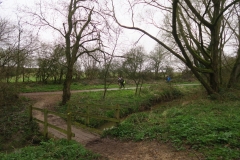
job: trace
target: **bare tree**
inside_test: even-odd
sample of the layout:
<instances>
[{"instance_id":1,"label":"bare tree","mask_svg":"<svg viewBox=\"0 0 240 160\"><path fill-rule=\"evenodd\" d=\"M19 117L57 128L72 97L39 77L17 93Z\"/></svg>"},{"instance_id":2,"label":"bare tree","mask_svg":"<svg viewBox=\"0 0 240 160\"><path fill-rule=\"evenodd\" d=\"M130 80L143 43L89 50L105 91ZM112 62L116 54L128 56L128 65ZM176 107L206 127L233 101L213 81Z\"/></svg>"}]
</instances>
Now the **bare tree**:
<instances>
[{"instance_id":1,"label":"bare tree","mask_svg":"<svg viewBox=\"0 0 240 160\"><path fill-rule=\"evenodd\" d=\"M153 51L151 51L149 56L147 57L149 57L149 61L151 69L152 70L154 70L154 75L155 79L158 79L159 77L159 73L162 67L163 67L163 62L165 54L166 56L166 52L165 48L161 47L163 46L157 45L156 45Z\"/></svg>"},{"instance_id":2,"label":"bare tree","mask_svg":"<svg viewBox=\"0 0 240 160\"><path fill-rule=\"evenodd\" d=\"M62 81L63 75L65 71L66 62L64 53L64 49L59 45L52 46L48 44L42 44L41 49L39 49L39 56L37 60L38 69L37 74L36 72L37 77L41 82L46 83L50 80L53 80L54 83L61 83Z\"/></svg>"},{"instance_id":3,"label":"bare tree","mask_svg":"<svg viewBox=\"0 0 240 160\"><path fill-rule=\"evenodd\" d=\"M0 44L3 45L9 42L9 41L11 37L11 31L12 33L15 29L15 27L8 21L4 19L0 18Z\"/></svg>"},{"instance_id":4,"label":"bare tree","mask_svg":"<svg viewBox=\"0 0 240 160\"><path fill-rule=\"evenodd\" d=\"M144 67L144 63L146 58L146 54L144 48L140 46L136 46L138 47L133 48L123 56L126 58L124 62L123 61L123 66L124 74L125 72L128 76L128 78L132 79L135 83L136 86L135 95L140 94L141 88L142 83L143 85L144 73L143 75ZM139 86L140 84L140 88Z\"/></svg>"},{"instance_id":5,"label":"bare tree","mask_svg":"<svg viewBox=\"0 0 240 160\"><path fill-rule=\"evenodd\" d=\"M22 75L24 81L24 75L26 59L30 57L32 54L35 49L36 51L38 41L37 41L36 37L29 33L27 29L24 31L22 27L22 23L21 25L19 20L17 25L12 25L14 24L5 20L1 20L0 25L0 34L1 38L0 42L3 52L2 52L0 57L1 59L0 66L5 67L4 69L7 77L7 82L10 77L10 67L11 69L11 77L15 76L15 82L18 82L20 75Z\"/></svg>"},{"instance_id":6,"label":"bare tree","mask_svg":"<svg viewBox=\"0 0 240 160\"><path fill-rule=\"evenodd\" d=\"M11 36L11 32L15 30L14 26L8 21L4 19L1 18L0 21L0 42L1 46L0 51L0 70L1 74L0 78L1 80L6 79L7 79L8 82L9 75L8 77L9 69L11 68L7 67L10 62L13 58L13 51L12 47L9 47L8 44L9 41Z\"/></svg>"},{"instance_id":7,"label":"bare tree","mask_svg":"<svg viewBox=\"0 0 240 160\"><path fill-rule=\"evenodd\" d=\"M81 57L81 64L84 68L85 76L87 79L93 79L98 78L99 74L99 65L101 56L98 51L95 52L90 55L92 56L89 56L86 54L82 56Z\"/></svg>"},{"instance_id":8,"label":"bare tree","mask_svg":"<svg viewBox=\"0 0 240 160\"><path fill-rule=\"evenodd\" d=\"M111 29L109 29L109 34L108 43L113 45L111 46L110 44L109 48L111 47L110 51L106 51L105 55L104 53L103 56L103 74L104 86L103 99L105 98L107 91L108 85L111 84L112 81L111 80L108 84L108 77L110 77L110 74L113 74L109 72L113 71L111 69L112 63L116 53L115 53L117 49L119 37L120 37L121 30L118 28L111 27Z\"/></svg>"},{"instance_id":9,"label":"bare tree","mask_svg":"<svg viewBox=\"0 0 240 160\"><path fill-rule=\"evenodd\" d=\"M72 82L74 65L77 60L81 55L86 54L95 58L91 54L95 52L100 50L101 43L100 36L100 32L99 27L102 27L102 24L100 22L101 17L99 15L95 10L97 7L97 1L83 0L69 0L68 5L61 1L57 3L63 8L57 8L58 5L52 5L52 7L44 7L40 0L39 7L39 12L31 12L30 14L37 18L43 26L44 25L50 27L56 31L61 35L65 42L63 45L65 52L66 59L67 69L66 77L63 85L63 89L62 104L66 104L69 99L71 95L70 88ZM58 17L58 19L50 19L49 14L50 10L47 8L50 8L52 12L51 13L56 15L57 13L60 17L64 17L62 19ZM58 25L62 23L62 26Z\"/></svg>"},{"instance_id":10,"label":"bare tree","mask_svg":"<svg viewBox=\"0 0 240 160\"><path fill-rule=\"evenodd\" d=\"M220 87L220 67L219 60L221 52L222 47L220 47L221 32L223 19L224 17L228 16L229 12L228 11L234 8L234 4L237 4L240 0L233 0L229 1L223 0L203 0L199 1L181 0L172 0L172 7L165 6L158 1L148 1L144 0L129 2L129 6L130 16L132 21L132 25L126 25L122 24L117 15L115 7L114 0L112 0L112 6L113 16L115 20L120 26L128 29L132 29L137 30L148 36L153 39L159 44L161 45L174 55L190 68L192 72L195 76L201 83L209 94L219 93ZM166 42L159 39L155 36L151 34L144 28L137 27L137 23L134 18L135 18L135 7L143 4L146 7L153 8L156 12L160 13L164 10L171 13L171 36L174 39L175 47L170 47ZM165 31L163 27L158 26L159 31ZM158 23L151 23L156 26Z\"/></svg>"},{"instance_id":11,"label":"bare tree","mask_svg":"<svg viewBox=\"0 0 240 160\"><path fill-rule=\"evenodd\" d=\"M234 33L236 36L236 37L238 44L237 43L238 47L237 54L235 63L231 72L230 78L228 83L228 87L232 87L233 86L240 81L239 78L240 80L240 11L239 13L240 7L240 2L239 2L235 9L236 13L238 17L238 31L236 31L233 27L232 29ZM232 26L230 25L229 25L230 27Z\"/></svg>"}]
</instances>

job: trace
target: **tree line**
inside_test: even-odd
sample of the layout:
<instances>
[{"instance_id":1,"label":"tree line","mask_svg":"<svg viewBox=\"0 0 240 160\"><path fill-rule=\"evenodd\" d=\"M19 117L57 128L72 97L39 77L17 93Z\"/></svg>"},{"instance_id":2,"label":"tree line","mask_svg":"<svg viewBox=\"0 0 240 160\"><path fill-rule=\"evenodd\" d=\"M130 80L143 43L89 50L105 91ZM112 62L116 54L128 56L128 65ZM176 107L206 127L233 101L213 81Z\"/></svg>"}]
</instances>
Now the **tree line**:
<instances>
[{"instance_id":1,"label":"tree line","mask_svg":"<svg viewBox=\"0 0 240 160\"><path fill-rule=\"evenodd\" d=\"M164 78L168 75L173 75L173 68L169 64L167 59L168 55L161 46L156 46L155 49L148 54L147 53L142 46L137 46L124 53L122 57L114 57L111 62L112 63L107 64L106 62L108 58L96 52L92 55L98 55L98 57L93 58L87 55L82 55L80 60L78 59L73 68L73 81L79 81L82 79L87 79L91 80L96 79L103 79L106 77L115 81L111 83L116 83L117 76L123 76L124 78L131 79L138 84L139 78L159 80ZM50 83L58 84L62 84L64 80L66 75L67 69L66 59L64 53L64 47L57 45L53 46L45 44L40 44L42 45L32 52L34 53L27 54L32 51L23 50L19 51L21 52L19 60L20 66L17 72L17 56L16 52L18 52L17 48L11 50L2 48L0 52L1 56L1 81L9 83L18 82L40 82L45 84ZM31 56L36 52L38 56ZM143 75L147 75L147 77Z\"/></svg>"}]
</instances>

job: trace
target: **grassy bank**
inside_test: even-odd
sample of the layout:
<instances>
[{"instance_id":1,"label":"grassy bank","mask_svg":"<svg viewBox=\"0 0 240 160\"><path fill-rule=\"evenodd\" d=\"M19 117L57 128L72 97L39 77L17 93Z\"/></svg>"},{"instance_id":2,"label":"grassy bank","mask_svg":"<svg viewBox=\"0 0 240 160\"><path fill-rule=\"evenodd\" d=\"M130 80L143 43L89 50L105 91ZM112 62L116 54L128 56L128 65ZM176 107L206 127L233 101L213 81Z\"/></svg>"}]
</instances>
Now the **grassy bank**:
<instances>
[{"instance_id":1,"label":"grassy bank","mask_svg":"<svg viewBox=\"0 0 240 160\"><path fill-rule=\"evenodd\" d=\"M162 101L169 101L183 96L183 93L178 89L174 87L167 85L163 87L159 87L155 86L143 88L140 95L135 95L135 90L133 89L130 90L126 89L112 90L107 92L105 98L103 98L103 92L84 92L72 94L71 100L69 101L67 105L63 106L59 106L55 109L62 113L66 113L69 106L71 111L73 111L73 114L77 115L78 112L84 113L88 112L87 108L90 110L89 113L95 115L104 117L115 118L115 109L118 108L120 109L120 118L124 118L133 113L145 111L150 110L153 105ZM96 119L90 119L90 127L98 127L107 121ZM83 124L85 123L85 117L77 116L73 119L76 121Z\"/></svg>"},{"instance_id":2,"label":"grassy bank","mask_svg":"<svg viewBox=\"0 0 240 160\"><path fill-rule=\"evenodd\" d=\"M177 149L192 149L198 151L202 157L211 160L216 160L220 159L225 160L236 160L240 158L240 134L239 130L240 126L240 102L235 94L226 99L213 101L208 98L197 97L197 93L194 94L183 99L174 101L156 106L152 111L148 112L135 113L130 116L117 127L105 130L104 136L111 136L126 140L133 140L137 141L146 140L155 140L172 143Z\"/></svg>"}]
</instances>

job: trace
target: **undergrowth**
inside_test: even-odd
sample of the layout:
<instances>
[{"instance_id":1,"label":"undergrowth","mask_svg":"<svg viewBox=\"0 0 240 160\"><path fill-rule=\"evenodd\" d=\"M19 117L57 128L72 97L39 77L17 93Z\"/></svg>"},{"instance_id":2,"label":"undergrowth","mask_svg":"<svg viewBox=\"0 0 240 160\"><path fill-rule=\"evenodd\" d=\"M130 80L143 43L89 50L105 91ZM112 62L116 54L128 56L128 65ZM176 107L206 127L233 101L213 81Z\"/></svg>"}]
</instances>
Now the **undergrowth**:
<instances>
[{"instance_id":1,"label":"undergrowth","mask_svg":"<svg viewBox=\"0 0 240 160\"><path fill-rule=\"evenodd\" d=\"M56 160L63 159L74 160L78 159L79 160L93 160L104 159L101 156L85 149L82 145L74 141L68 141L64 139L56 140L50 139L52 140L50 140L46 142L41 142L41 145L37 146L26 147L9 154L6 154L0 153L0 156L1 160L11 160L15 159L22 160L30 160L35 159L42 160L40 159L49 160L47 159Z\"/></svg>"},{"instance_id":2,"label":"undergrowth","mask_svg":"<svg viewBox=\"0 0 240 160\"><path fill-rule=\"evenodd\" d=\"M38 130L38 126L36 122L29 122L29 117L27 112L27 108L30 104L28 100L23 98L18 98L16 90L14 86L10 86L6 84L4 86L0 86L0 95L1 100L2 100L0 104L0 152L6 152L13 151L14 149L23 147L27 145L34 145L38 144L41 140L42 138ZM5 93L1 94L3 92Z\"/></svg>"},{"instance_id":3,"label":"undergrowth","mask_svg":"<svg viewBox=\"0 0 240 160\"><path fill-rule=\"evenodd\" d=\"M213 101L206 98L201 98L194 100L193 99L177 100L173 103L166 103L149 112L135 113L130 116L117 127L105 130L103 136L111 136L126 140L133 140L137 141L144 140L154 140L170 142L178 149L193 149L203 154L206 159L212 160L216 160L220 159L225 160L235 160L240 159L240 134L239 130L240 126L240 103L239 98L232 100L232 97L238 96L236 95L225 98L221 101Z\"/></svg>"}]
</instances>

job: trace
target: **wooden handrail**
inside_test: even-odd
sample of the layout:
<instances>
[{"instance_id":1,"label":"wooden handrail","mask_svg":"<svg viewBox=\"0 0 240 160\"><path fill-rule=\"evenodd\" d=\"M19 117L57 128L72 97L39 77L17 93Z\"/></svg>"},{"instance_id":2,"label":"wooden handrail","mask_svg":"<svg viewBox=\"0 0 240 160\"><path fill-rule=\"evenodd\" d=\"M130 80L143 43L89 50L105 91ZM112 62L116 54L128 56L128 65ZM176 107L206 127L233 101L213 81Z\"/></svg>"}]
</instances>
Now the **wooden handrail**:
<instances>
[{"instance_id":1,"label":"wooden handrail","mask_svg":"<svg viewBox=\"0 0 240 160\"><path fill-rule=\"evenodd\" d=\"M76 136L74 135L76 134L72 133L71 128L72 123L76 123L74 122L72 122L72 113L68 113L67 115L51 111L50 111L46 109L37 108L32 106L29 106L29 121L31 121L33 120L32 111L35 110L39 111L44 113L44 121L37 119L34 118L37 122L42 123L44 126L44 136L47 137L48 135L48 127L54 128L55 129L67 135L67 139L70 140L72 139L70 138ZM115 107L106 107L104 108L115 110L115 118L112 118L106 117L90 114L88 105L87 107L86 105L87 111L86 113L77 112L79 113L74 113L74 115L78 115L84 117L85 117L85 123L88 127L90 118L100 119L109 121L114 122L118 124L120 123L120 110L119 106ZM65 130L63 129L48 123L48 115L51 114L56 115L58 116L67 119L67 130Z\"/></svg>"},{"instance_id":2,"label":"wooden handrail","mask_svg":"<svg viewBox=\"0 0 240 160\"><path fill-rule=\"evenodd\" d=\"M71 132L71 113L68 113L67 116L63 114L54 112L52 111L50 111L46 109L37 108L32 106L29 106L29 121L32 121L33 120L32 111L35 110L39 111L44 113L44 119L43 121L35 118L33 119L36 120L38 122L43 124L44 126L44 135L47 139L48 135L48 127L50 127L63 133L67 135L67 139L70 140L72 139L70 138L75 136L75 134ZM52 124L48 123L48 114L51 114L56 115L60 117L65 118L67 117L67 130L65 130Z\"/></svg>"},{"instance_id":3,"label":"wooden handrail","mask_svg":"<svg viewBox=\"0 0 240 160\"><path fill-rule=\"evenodd\" d=\"M120 122L120 110L119 106L115 107L108 107L108 109L116 110L115 111L115 118L104 117L102 116L91 114L89 110L89 106L86 106L87 111L86 112L86 113L79 112L75 112L74 115L74 116L79 115L77 116L85 117L85 124L88 125L89 125L89 122L90 118L101 119L101 120L105 120L113 122L116 122L118 125Z\"/></svg>"},{"instance_id":4,"label":"wooden handrail","mask_svg":"<svg viewBox=\"0 0 240 160\"><path fill-rule=\"evenodd\" d=\"M53 125L49 123L48 122L48 126L57 130L60 132L67 134L67 131L59 127ZM34 120L36 120L38 122L42 124L44 124L44 121L34 118ZM75 137L75 134L73 133L71 133L72 137Z\"/></svg>"}]
</instances>

